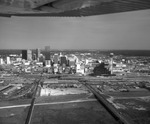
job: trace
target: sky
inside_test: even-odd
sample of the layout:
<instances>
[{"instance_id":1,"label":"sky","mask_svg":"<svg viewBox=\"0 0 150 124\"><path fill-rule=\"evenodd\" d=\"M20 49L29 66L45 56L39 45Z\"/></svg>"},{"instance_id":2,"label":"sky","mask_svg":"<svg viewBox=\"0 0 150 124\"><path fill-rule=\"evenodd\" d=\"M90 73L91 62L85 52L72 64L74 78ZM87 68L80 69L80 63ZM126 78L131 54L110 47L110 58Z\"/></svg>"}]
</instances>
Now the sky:
<instances>
[{"instance_id":1,"label":"sky","mask_svg":"<svg viewBox=\"0 0 150 124\"><path fill-rule=\"evenodd\" d=\"M84 17L12 17L10 18L0 17L0 49L29 49L44 48L45 46L49 46L53 49L91 49L108 50L117 49L122 50L120 49L132 50L136 49L145 50L150 50L150 10L140 10L142 11L137 11L121 13L94 16Z\"/></svg>"}]
</instances>

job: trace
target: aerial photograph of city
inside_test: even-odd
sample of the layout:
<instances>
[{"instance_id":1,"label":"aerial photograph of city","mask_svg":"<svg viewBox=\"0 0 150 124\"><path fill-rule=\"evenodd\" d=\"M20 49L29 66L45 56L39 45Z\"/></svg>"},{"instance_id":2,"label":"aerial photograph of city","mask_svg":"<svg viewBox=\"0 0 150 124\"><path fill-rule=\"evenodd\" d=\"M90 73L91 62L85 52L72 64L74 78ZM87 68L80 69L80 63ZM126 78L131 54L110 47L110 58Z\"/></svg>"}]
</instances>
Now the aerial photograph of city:
<instances>
[{"instance_id":1,"label":"aerial photograph of city","mask_svg":"<svg viewBox=\"0 0 150 124\"><path fill-rule=\"evenodd\" d=\"M150 124L150 0L0 0L0 124Z\"/></svg>"}]
</instances>

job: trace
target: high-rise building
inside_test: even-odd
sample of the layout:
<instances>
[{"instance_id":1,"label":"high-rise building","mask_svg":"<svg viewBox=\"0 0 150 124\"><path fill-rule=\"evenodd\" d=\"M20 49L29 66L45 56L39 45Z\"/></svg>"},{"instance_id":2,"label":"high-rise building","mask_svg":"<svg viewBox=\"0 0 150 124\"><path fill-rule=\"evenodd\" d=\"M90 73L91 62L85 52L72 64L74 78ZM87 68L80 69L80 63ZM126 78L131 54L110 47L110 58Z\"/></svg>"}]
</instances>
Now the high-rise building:
<instances>
[{"instance_id":1,"label":"high-rise building","mask_svg":"<svg viewBox=\"0 0 150 124\"><path fill-rule=\"evenodd\" d=\"M47 50L45 53L45 60L50 60L50 51L48 52Z\"/></svg>"},{"instance_id":2,"label":"high-rise building","mask_svg":"<svg viewBox=\"0 0 150 124\"><path fill-rule=\"evenodd\" d=\"M45 46L45 53L44 51L45 55L45 60L50 60L50 46Z\"/></svg>"},{"instance_id":3,"label":"high-rise building","mask_svg":"<svg viewBox=\"0 0 150 124\"><path fill-rule=\"evenodd\" d=\"M32 52L32 60L37 60L36 54Z\"/></svg>"},{"instance_id":4,"label":"high-rise building","mask_svg":"<svg viewBox=\"0 0 150 124\"><path fill-rule=\"evenodd\" d=\"M36 58L39 62L40 54L41 52L39 48L37 49L36 50Z\"/></svg>"},{"instance_id":5,"label":"high-rise building","mask_svg":"<svg viewBox=\"0 0 150 124\"><path fill-rule=\"evenodd\" d=\"M31 62L32 58L32 50L27 50L27 60L30 60Z\"/></svg>"},{"instance_id":6,"label":"high-rise building","mask_svg":"<svg viewBox=\"0 0 150 124\"><path fill-rule=\"evenodd\" d=\"M46 67L50 67L51 65L50 52L50 46L45 46L45 52L44 50L45 60L45 65Z\"/></svg>"},{"instance_id":7,"label":"high-rise building","mask_svg":"<svg viewBox=\"0 0 150 124\"><path fill-rule=\"evenodd\" d=\"M11 58L7 56L6 59L6 64L11 64L10 59Z\"/></svg>"},{"instance_id":8,"label":"high-rise building","mask_svg":"<svg viewBox=\"0 0 150 124\"><path fill-rule=\"evenodd\" d=\"M54 64L58 64L59 58L58 54L54 54L54 59L53 57Z\"/></svg>"},{"instance_id":9,"label":"high-rise building","mask_svg":"<svg viewBox=\"0 0 150 124\"><path fill-rule=\"evenodd\" d=\"M27 60L27 50L22 50L22 59Z\"/></svg>"},{"instance_id":10,"label":"high-rise building","mask_svg":"<svg viewBox=\"0 0 150 124\"><path fill-rule=\"evenodd\" d=\"M22 50L22 59L29 60L31 61L32 59L32 51L30 50Z\"/></svg>"},{"instance_id":11,"label":"high-rise building","mask_svg":"<svg viewBox=\"0 0 150 124\"><path fill-rule=\"evenodd\" d=\"M0 65L3 64L4 64L3 58L0 58Z\"/></svg>"}]
</instances>

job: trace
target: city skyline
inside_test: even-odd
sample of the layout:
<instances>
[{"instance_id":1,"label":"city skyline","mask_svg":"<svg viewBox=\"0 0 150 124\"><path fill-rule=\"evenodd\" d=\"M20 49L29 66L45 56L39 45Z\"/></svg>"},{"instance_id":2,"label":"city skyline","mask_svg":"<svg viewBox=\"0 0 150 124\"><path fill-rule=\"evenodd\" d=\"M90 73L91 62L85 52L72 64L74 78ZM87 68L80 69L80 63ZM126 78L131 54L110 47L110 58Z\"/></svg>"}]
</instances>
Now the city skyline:
<instances>
[{"instance_id":1,"label":"city skyline","mask_svg":"<svg viewBox=\"0 0 150 124\"><path fill-rule=\"evenodd\" d=\"M4 18L0 17L0 49L31 49L42 48L47 45L51 46L51 49L97 49L107 50L126 49L133 50L131 49L149 50L150 42L149 43L150 35L149 36L150 28L150 10L144 10L140 11L112 14L95 16L83 17L20 17Z\"/></svg>"}]
</instances>

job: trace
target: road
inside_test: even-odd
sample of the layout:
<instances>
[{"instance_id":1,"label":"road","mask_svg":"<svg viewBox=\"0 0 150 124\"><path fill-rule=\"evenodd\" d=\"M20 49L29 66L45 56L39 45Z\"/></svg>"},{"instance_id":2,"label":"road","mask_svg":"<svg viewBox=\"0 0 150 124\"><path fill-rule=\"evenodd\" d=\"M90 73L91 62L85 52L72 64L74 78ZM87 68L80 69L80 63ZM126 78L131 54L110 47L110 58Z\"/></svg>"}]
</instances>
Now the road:
<instances>
[{"instance_id":1,"label":"road","mask_svg":"<svg viewBox=\"0 0 150 124\"><path fill-rule=\"evenodd\" d=\"M64 104L75 103L88 102L98 101L96 100L98 99L88 99L86 100L75 100L71 101L59 102L43 103L37 103L33 105L37 106L48 105L53 105L58 104L56 105L60 104ZM0 111L2 109L9 109L13 108L26 107L30 106L32 104L24 104L22 105L18 105L8 106L0 107Z\"/></svg>"}]
</instances>

